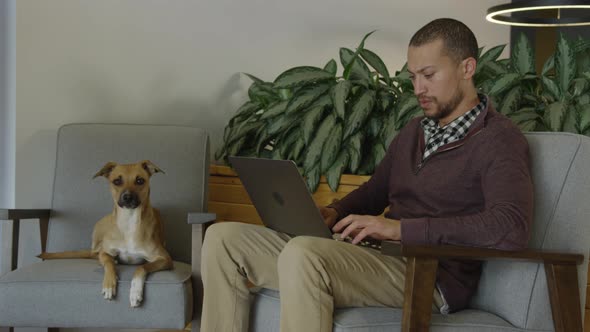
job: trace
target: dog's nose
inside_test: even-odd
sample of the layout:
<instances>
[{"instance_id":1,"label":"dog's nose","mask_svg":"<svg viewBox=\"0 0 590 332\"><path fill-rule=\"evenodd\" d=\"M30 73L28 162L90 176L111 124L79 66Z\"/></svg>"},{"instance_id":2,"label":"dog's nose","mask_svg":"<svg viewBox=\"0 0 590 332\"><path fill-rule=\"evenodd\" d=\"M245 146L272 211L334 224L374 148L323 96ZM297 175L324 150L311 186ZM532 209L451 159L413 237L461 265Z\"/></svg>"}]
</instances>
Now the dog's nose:
<instances>
[{"instance_id":1,"label":"dog's nose","mask_svg":"<svg viewBox=\"0 0 590 332\"><path fill-rule=\"evenodd\" d=\"M126 203L127 203L131 202L132 198L133 198L131 194L129 193L124 193L121 197L122 201Z\"/></svg>"}]
</instances>

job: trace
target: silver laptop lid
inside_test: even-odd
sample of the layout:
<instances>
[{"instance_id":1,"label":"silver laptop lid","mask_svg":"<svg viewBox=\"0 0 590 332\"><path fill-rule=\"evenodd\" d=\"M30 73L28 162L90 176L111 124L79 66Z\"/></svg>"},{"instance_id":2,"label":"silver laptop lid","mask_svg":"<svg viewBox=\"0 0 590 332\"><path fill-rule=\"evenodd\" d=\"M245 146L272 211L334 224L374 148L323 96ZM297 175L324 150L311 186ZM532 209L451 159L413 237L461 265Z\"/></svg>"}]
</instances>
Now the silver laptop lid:
<instances>
[{"instance_id":1,"label":"silver laptop lid","mask_svg":"<svg viewBox=\"0 0 590 332\"><path fill-rule=\"evenodd\" d=\"M332 233L325 223L294 162L289 160L277 160L229 156L229 160L232 166L236 171L265 226L278 231L292 235L307 235L328 238L332 238Z\"/></svg>"}]
</instances>

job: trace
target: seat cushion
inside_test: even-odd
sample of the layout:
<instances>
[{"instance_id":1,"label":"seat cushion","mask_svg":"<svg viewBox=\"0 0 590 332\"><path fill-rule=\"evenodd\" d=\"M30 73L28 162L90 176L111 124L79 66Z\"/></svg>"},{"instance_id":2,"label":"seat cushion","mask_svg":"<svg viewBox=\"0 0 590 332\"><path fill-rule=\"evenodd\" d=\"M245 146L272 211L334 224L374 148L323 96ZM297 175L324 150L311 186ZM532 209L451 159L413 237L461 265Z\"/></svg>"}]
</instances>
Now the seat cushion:
<instances>
[{"instance_id":1,"label":"seat cushion","mask_svg":"<svg viewBox=\"0 0 590 332\"><path fill-rule=\"evenodd\" d=\"M388 308L366 307L367 308L347 308L337 309L334 314L334 332L374 332L397 331L401 330L402 309ZM508 332L525 331L514 327L504 320L497 316L488 312L477 310L465 310L449 315L433 314L430 331L441 332L462 331L487 332L504 331ZM254 296L251 314L250 330L256 332L274 332L279 330L280 308L278 292L266 289L261 289Z\"/></svg>"},{"instance_id":2,"label":"seat cushion","mask_svg":"<svg viewBox=\"0 0 590 332\"><path fill-rule=\"evenodd\" d=\"M156 272L148 275L144 289L144 300L139 308L131 308L129 302L129 291L132 277L136 266L128 265L116 265L119 280L116 298L111 301L105 300L101 294L104 271L97 260L83 259L64 259L62 260L50 260L30 265L8 273L0 278L0 321L2 326L29 327L63 327L154 328L183 329L190 320L193 308L191 277L191 266L184 263L174 262L173 270ZM35 314L23 316L24 312Z\"/></svg>"}]
</instances>

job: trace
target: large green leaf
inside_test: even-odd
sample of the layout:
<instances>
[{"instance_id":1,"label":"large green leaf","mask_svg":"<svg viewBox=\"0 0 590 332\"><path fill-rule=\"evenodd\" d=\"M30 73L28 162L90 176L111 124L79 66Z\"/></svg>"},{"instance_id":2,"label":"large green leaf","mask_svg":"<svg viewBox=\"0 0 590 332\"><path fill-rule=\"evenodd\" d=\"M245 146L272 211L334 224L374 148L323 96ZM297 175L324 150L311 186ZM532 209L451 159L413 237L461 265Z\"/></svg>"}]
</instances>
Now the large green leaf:
<instances>
[{"instance_id":1,"label":"large green leaf","mask_svg":"<svg viewBox=\"0 0 590 332\"><path fill-rule=\"evenodd\" d=\"M525 121L518 124L518 127L524 132L534 131L537 128L538 122L533 120L527 120L529 121Z\"/></svg>"},{"instance_id":2,"label":"large green leaf","mask_svg":"<svg viewBox=\"0 0 590 332\"><path fill-rule=\"evenodd\" d=\"M298 139L300 138L301 134L300 130L296 127L295 129L288 131L287 134L281 137L277 145L280 153L280 159L286 159Z\"/></svg>"},{"instance_id":3,"label":"large green leaf","mask_svg":"<svg viewBox=\"0 0 590 332\"><path fill-rule=\"evenodd\" d=\"M347 140L348 153L350 157L350 161L349 168L354 175L357 171L359 166L362 159L362 148L363 136L362 132L358 132L358 133L350 137L348 141Z\"/></svg>"},{"instance_id":4,"label":"large green leaf","mask_svg":"<svg viewBox=\"0 0 590 332\"><path fill-rule=\"evenodd\" d=\"M327 171L326 175L328 184L330 188L335 193L338 189L340 178L345 169L348 164L349 160L349 155L345 149L342 149L336 159Z\"/></svg>"},{"instance_id":5,"label":"large green leaf","mask_svg":"<svg viewBox=\"0 0 590 332\"><path fill-rule=\"evenodd\" d=\"M360 51L364 49L364 44L366 39L377 30L373 30L364 36L362 40L354 53L349 61L346 62L345 68L343 74L343 78L345 79L349 79L354 66L356 65L352 62L355 62L357 59L361 62L359 58ZM364 76L361 77L364 78Z\"/></svg>"},{"instance_id":6,"label":"large green leaf","mask_svg":"<svg viewBox=\"0 0 590 332\"><path fill-rule=\"evenodd\" d=\"M506 115L516 111L519 107L520 101L522 95L522 91L521 87L517 85L510 90L505 96L502 101L502 104L500 110L501 113Z\"/></svg>"},{"instance_id":7,"label":"large green leaf","mask_svg":"<svg viewBox=\"0 0 590 332\"><path fill-rule=\"evenodd\" d=\"M289 102L286 109L285 114L292 114L309 106L316 100L330 89L331 85L332 84L326 83L321 84L306 86L298 90Z\"/></svg>"},{"instance_id":8,"label":"large green leaf","mask_svg":"<svg viewBox=\"0 0 590 332\"><path fill-rule=\"evenodd\" d=\"M561 131L563 127L564 120L567 109L568 108L566 103L562 101L557 101L547 106L545 113L545 121L546 123L552 131Z\"/></svg>"},{"instance_id":9,"label":"large green leaf","mask_svg":"<svg viewBox=\"0 0 590 332\"><path fill-rule=\"evenodd\" d=\"M553 69L555 65L555 56L553 53L545 62L542 71L542 75L546 76L549 72L549 71Z\"/></svg>"},{"instance_id":10,"label":"large green leaf","mask_svg":"<svg viewBox=\"0 0 590 332\"><path fill-rule=\"evenodd\" d=\"M584 105L578 105L579 121L579 128L581 133L583 133L586 131L590 128L590 104L586 104Z\"/></svg>"},{"instance_id":11,"label":"large green leaf","mask_svg":"<svg viewBox=\"0 0 590 332\"><path fill-rule=\"evenodd\" d=\"M495 47L494 47L485 52L482 56L480 56L477 62L477 64L476 73L479 73L487 63L492 62L494 62L500 55L503 51L506 45L500 45Z\"/></svg>"},{"instance_id":12,"label":"large green leaf","mask_svg":"<svg viewBox=\"0 0 590 332\"><path fill-rule=\"evenodd\" d=\"M263 83L254 82L250 87L248 91L249 98L253 101L257 101L263 104L267 104L272 101L280 99L280 97L273 89L273 83L261 82Z\"/></svg>"},{"instance_id":13,"label":"large green leaf","mask_svg":"<svg viewBox=\"0 0 590 332\"><path fill-rule=\"evenodd\" d=\"M338 154L341 149L342 139L342 130L343 132L342 124L339 122L333 126L327 139L323 147L323 152L320 159L320 170L322 173L326 172L328 168L332 165Z\"/></svg>"},{"instance_id":14,"label":"large green leaf","mask_svg":"<svg viewBox=\"0 0 590 332\"><path fill-rule=\"evenodd\" d=\"M274 82L274 87L278 89L291 88L306 85L310 83L324 81L328 80L332 80L335 78L331 73L320 68L308 66L301 66L292 68L284 72L277 77Z\"/></svg>"},{"instance_id":15,"label":"large green leaf","mask_svg":"<svg viewBox=\"0 0 590 332\"><path fill-rule=\"evenodd\" d=\"M504 74L501 78L496 81L492 88L489 95L496 96L509 89L510 89L519 82L521 76L517 73L507 73L509 74Z\"/></svg>"},{"instance_id":16,"label":"large green leaf","mask_svg":"<svg viewBox=\"0 0 590 332\"><path fill-rule=\"evenodd\" d=\"M312 137L319 125L324 108L322 107L315 107L308 110L303 117L302 128L302 135L305 145L308 145Z\"/></svg>"},{"instance_id":17,"label":"large green leaf","mask_svg":"<svg viewBox=\"0 0 590 332\"><path fill-rule=\"evenodd\" d=\"M239 152L246 141L246 136L242 136L242 137L236 140L229 145L227 154L230 156L234 156L239 155Z\"/></svg>"},{"instance_id":18,"label":"large green leaf","mask_svg":"<svg viewBox=\"0 0 590 332\"><path fill-rule=\"evenodd\" d=\"M509 114L508 117L516 124L527 121L534 120L536 121L541 120L541 117L536 113L532 107L528 107L520 110L516 112Z\"/></svg>"},{"instance_id":19,"label":"large green leaf","mask_svg":"<svg viewBox=\"0 0 590 332\"><path fill-rule=\"evenodd\" d=\"M295 143L293 148L288 156L288 159L298 161L305 145L305 143L302 137L299 137L297 141Z\"/></svg>"},{"instance_id":20,"label":"large green leaf","mask_svg":"<svg viewBox=\"0 0 590 332\"><path fill-rule=\"evenodd\" d=\"M345 48L340 48L340 60L343 66L346 67L351 63L350 67L349 76L342 76L346 79L355 79L370 82L370 73L369 69L365 63L357 56L355 58L355 53L349 49Z\"/></svg>"},{"instance_id":21,"label":"large green leaf","mask_svg":"<svg viewBox=\"0 0 590 332\"><path fill-rule=\"evenodd\" d=\"M577 78L572 81L570 89L572 97L576 97L580 96L587 91L588 88L590 84L590 80L589 80L585 78Z\"/></svg>"},{"instance_id":22,"label":"large green leaf","mask_svg":"<svg viewBox=\"0 0 590 332\"><path fill-rule=\"evenodd\" d=\"M331 73L334 77L336 75L337 71L337 64L335 60L333 59L331 59L324 67L323 69L327 72Z\"/></svg>"},{"instance_id":23,"label":"large green leaf","mask_svg":"<svg viewBox=\"0 0 590 332\"><path fill-rule=\"evenodd\" d=\"M352 107L350 114L348 118L347 123L344 129L344 139L355 133L362 127L372 110L375 102L375 92L371 90L365 90L362 94L356 101Z\"/></svg>"},{"instance_id":24,"label":"large green leaf","mask_svg":"<svg viewBox=\"0 0 590 332\"><path fill-rule=\"evenodd\" d=\"M561 94L560 90L558 86L553 79L549 78L546 76L542 76L542 83L543 89L549 93L555 100L561 99Z\"/></svg>"},{"instance_id":25,"label":"large green leaf","mask_svg":"<svg viewBox=\"0 0 590 332\"><path fill-rule=\"evenodd\" d=\"M382 144L381 143L377 143L374 147L372 153L372 157L374 168L376 168L383 159L385 157L386 151Z\"/></svg>"},{"instance_id":26,"label":"large green leaf","mask_svg":"<svg viewBox=\"0 0 590 332\"><path fill-rule=\"evenodd\" d=\"M352 83L347 80L343 80L339 82L333 89L331 95L335 110L337 115L343 120L345 116L346 106L346 101L350 92L352 87Z\"/></svg>"},{"instance_id":27,"label":"large green leaf","mask_svg":"<svg viewBox=\"0 0 590 332\"><path fill-rule=\"evenodd\" d=\"M385 64L380 57L369 49L363 49L360 53L364 60L378 72L385 80L388 86L391 86L391 79L389 75L389 72Z\"/></svg>"},{"instance_id":28,"label":"large green leaf","mask_svg":"<svg viewBox=\"0 0 590 332\"><path fill-rule=\"evenodd\" d=\"M321 175L320 168L319 170L319 165L317 165L311 168L305 168L306 183L310 192L312 192L312 193L316 191L320 181Z\"/></svg>"},{"instance_id":29,"label":"large green leaf","mask_svg":"<svg viewBox=\"0 0 590 332\"><path fill-rule=\"evenodd\" d=\"M397 134L398 132L397 127L398 129L397 117L396 113L392 112L385 118L385 124L383 127L381 135L382 135L382 141L384 145L388 147L393 139Z\"/></svg>"},{"instance_id":30,"label":"large green leaf","mask_svg":"<svg viewBox=\"0 0 590 332\"><path fill-rule=\"evenodd\" d=\"M535 73L535 67L534 53L531 47L528 38L523 34L525 33L520 33L517 42L513 48L511 57L512 59L512 65L516 70L519 74L524 75L528 73Z\"/></svg>"},{"instance_id":31,"label":"large green leaf","mask_svg":"<svg viewBox=\"0 0 590 332\"><path fill-rule=\"evenodd\" d=\"M306 153L306 157L304 163L304 167L307 171L311 169L319 162L323 149L324 144L329 136L332 129L336 122L336 116L330 115L323 120L318 129L317 132L308 148Z\"/></svg>"},{"instance_id":32,"label":"large green leaf","mask_svg":"<svg viewBox=\"0 0 590 332\"><path fill-rule=\"evenodd\" d=\"M276 102L268 107L260 117L261 121L262 120L274 117L284 113L288 104L288 101L284 100L282 101Z\"/></svg>"},{"instance_id":33,"label":"large green leaf","mask_svg":"<svg viewBox=\"0 0 590 332\"><path fill-rule=\"evenodd\" d=\"M245 75L249 77L253 82L260 83L264 83L264 81L255 76L248 73L242 73Z\"/></svg>"},{"instance_id":34,"label":"large green leaf","mask_svg":"<svg viewBox=\"0 0 590 332\"><path fill-rule=\"evenodd\" d=\"M556 80L561 92L564 94L568 90L570 83L575 77L576 71L575 55L573 51L570 46L570 44L564 36L561 33L558 41L556 53L555 58L555 64Z\"/></svg>"},{"instance_id":35,"label":"large green leaf","mask_svg":"<svg viewBox=\"0 0 590 332\"><path fill-rule=\"evenodd\" d=\"M401 121L406 115L408 113L418 106L419 105L418 100L413 94L405 94L400 101L396 106L397 110L396 112L397 116L396 121Z\"/></svg>"},{"instance_id":36,"label":"large green leaf","mask_svg":"<svg viewBox=\"0 0 590 332\"><path fill-rule=\"evenodd\" d=\"M296 116L281 116L276 119L272 120L268 126L267 125L268 134L272 136L275 135L279 134L297 124L296 122L297 118Z\"/></svg>"},{"instance_id":37,"label":"large green leaf","mask_svg":"<svg viewBox=\"0 0 590 332\"><path fill-rule=\"evenodd\" d=\"M565 113L563 126L562 131L567 132L578 134L577 123L577 112L576 108L572 105L570 103L570 105L566 112Z\"/></svg>"}]
</instances>

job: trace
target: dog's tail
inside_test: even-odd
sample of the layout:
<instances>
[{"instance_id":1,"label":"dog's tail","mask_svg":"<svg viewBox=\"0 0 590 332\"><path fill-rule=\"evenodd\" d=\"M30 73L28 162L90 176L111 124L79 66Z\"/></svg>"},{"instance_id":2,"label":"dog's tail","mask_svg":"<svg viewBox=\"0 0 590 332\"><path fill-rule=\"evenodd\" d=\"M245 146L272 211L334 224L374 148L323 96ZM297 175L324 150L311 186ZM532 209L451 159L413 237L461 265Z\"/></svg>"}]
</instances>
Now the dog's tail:
<instances>
[{"instance_id":1,"label":"dog's tail","mask_svg":"<svg viewBox=\"0 0 590 332\"><path fill-rule=\"evenodd\" d=\"M82 250L78 251L70 251L54 253L50 253L44 252L36 257L40 258L44 260L49 259L61 259L78 258L95 259L98 257L98 253L94 252L90 250Z\"/></svg>"}]
</instances>

